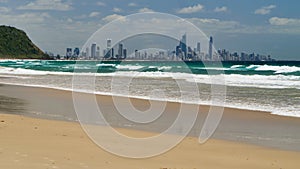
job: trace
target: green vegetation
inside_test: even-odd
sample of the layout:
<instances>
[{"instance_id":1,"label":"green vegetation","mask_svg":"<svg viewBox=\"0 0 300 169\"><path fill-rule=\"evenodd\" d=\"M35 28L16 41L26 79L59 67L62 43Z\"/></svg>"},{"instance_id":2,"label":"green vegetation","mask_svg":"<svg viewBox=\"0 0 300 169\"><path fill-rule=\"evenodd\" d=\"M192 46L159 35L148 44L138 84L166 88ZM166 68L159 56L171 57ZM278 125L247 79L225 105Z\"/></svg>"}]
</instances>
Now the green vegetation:
<instances>
[{"instance_id":1,"label":"green vegetation","mask_svg":"<svg viewBox=\"0 0 300 169\"><path fill-rule=\"evenodd\" d=\"M0 58L13 59L47 59L50 57L47 55L34 44L32 42L28 37L24 31L8 26L0 26Z\"/></svg>"}]
</instances>

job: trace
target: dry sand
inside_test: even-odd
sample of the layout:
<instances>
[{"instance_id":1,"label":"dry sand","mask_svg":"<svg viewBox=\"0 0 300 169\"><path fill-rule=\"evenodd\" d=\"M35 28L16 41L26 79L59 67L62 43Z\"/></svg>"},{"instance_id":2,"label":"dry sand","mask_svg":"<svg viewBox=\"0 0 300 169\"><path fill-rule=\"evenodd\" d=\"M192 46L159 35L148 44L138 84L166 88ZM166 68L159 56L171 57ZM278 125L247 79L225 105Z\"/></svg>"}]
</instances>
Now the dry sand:
<instances>
[{"instance_id":1,"label":"dry sand","mask_svg":"<svg viewBox=\"0 0 300 169\"><path fill-rule=\"evenodd\" d=\"M0 169L44 169L50 168L73 169L80 169L84 168L101 169L159 169L163 168L172 169L252 169L299 169L300 165L300 153L272 149L240 143L217 140L210 140L203 145L199 144L197 138L188 137L181 143L170 151L162 155L146 159L131 159L119 157L111 154L101 149L91 141L83 131L78 123L72 122L55 121L31 118L16 115L0 114ZM130 133L136 135L148 135L148 133L125 129L120 129L126 133Z\"/></svg>"}]
</instances>

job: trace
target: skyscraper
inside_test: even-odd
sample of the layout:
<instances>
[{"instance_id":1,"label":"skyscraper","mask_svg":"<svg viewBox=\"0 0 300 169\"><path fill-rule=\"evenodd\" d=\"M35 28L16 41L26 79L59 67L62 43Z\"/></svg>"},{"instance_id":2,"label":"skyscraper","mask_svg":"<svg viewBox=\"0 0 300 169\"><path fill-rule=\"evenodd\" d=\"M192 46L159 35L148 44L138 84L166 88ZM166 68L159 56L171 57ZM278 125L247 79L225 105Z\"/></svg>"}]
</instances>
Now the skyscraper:
<instances>
[{"instance_id":1,"label":"skyscraper","mask_svg":"<svg viewBox=\"0 0 300 169\"><path fill-rule=\"evenodd\" d=\"M72 48L67 48L66 51L66 55L67 59L68 59L72 57Z\"/></svg>"},{"instance_id":2,"label":"skyscraper","mask_svg":"<svg viewBox=\"0 0 300 169\"><path fill-rule=\"evenodd\" d=\"M123 49L123 59L126 59L127 57L127 49Z\"/></svg>"},{"instance_id":3,"label":"skyscraper","mask_svg":"<svg viewBox=\"0 0 300 169\"><path fill-rule=\"evenodd\" d=\"M107 47L109 50L112 46L112 40L111 39L107 39Z\"/></svg>"},{"instance_id":4,"label":"skyscraper","mask_svg":"<svg viewBox=\"0 0 300 169\"><path fill-rule=\"evenodd\" d=\"M197 54L200 54L201 52L201 43L199 42L198 41L196 50Z\"/></svg>"},{"instance_id":5,"label":"skyscraper","mask_svg":"<svg viewBox=\"0 0 300 169\"><path fill-rule=\"evenodd\" d=\"M213 58L213 38L214 37L210 36L209 45L209 49L208 53L209 55L209 59L212 60Z\"/></svg>"},{"instance_id":6,"label":"skyscraper","mask_svg":"<svg viewBox=\"0 0 300 169\"><path fill-rule=\"evenodd\" d=\"M96 58L96 44L94 44L96 43L92 44L91 49L91 58L94 59Z\"/></svg>"},{"instance_id":7,"label":"skyscraper","mask_svg":"<svg viewBox=\"0 0 300 169\"><path fill-rule=\"evenodd\" d=\"M86 51L86 56L87 58L90 57L89 52L89 48L87 46Z\"/></svg>"},{"instance_id":8,"label":"skyscraper","mask_svg":"<svg viewBox=\"0 0 300 169\"><path fill-rule=\"evenodd\" d=\"M101 47L97 46L96 53L96 58L99 59L100 59L100 48Z\"/></svg>"},{"instance_id":9,"label":"skyscraper","mask_svg":"<svg viewBox=\"0 0 300 169\"><path fill-rule=\"evenodd\" d=\"M76 59L78 57L80 53L80 49L77 47L76 47L73 52L73 55Z\"/></svg>"},{"instance_id":10,"label":"skyscraper","mask_svg":"<svg viewBox=\"0 0 300 169\"><path fill-rule=\"evenodd\" d=\"M183 56L185 60L187 56L187 36L185 33L182 37L181 41L180 42L180 47L184 55L185 56Z\"/></svg>"},{"instance_id":11,"label":"skyscraper","mask_svg":"<svg viewBox=\"0 0 300 169\"><path fill-rule=\"evenodd\" d=\"M107 48L105 56L104 54L105 58L112 58L114 56L112 46L112 40L111 39L107 39Z\"/></svg>"},{"instance_id":12,"label":"skyscraper","mask_svg":"<svg viewBox=\"0 0 300 169\"><path fill-rule=\"evenodd\" d=\"M188 35L184 34L181 39L178 46L176 46L176 56L183 60L187 59L187 43L186 45L187 41L187 36Z\"/></svg>"},{"instance_id":13,"label":"skyscraper","mask_svg":"<svg viewBox=\"0 0 300 169\"><path fill-rule=\"evenodd\" d=\"M123 57L123 44L121 43L119 43L118 55L118 59L122 59Z\"/></svg>"}]
</instances>

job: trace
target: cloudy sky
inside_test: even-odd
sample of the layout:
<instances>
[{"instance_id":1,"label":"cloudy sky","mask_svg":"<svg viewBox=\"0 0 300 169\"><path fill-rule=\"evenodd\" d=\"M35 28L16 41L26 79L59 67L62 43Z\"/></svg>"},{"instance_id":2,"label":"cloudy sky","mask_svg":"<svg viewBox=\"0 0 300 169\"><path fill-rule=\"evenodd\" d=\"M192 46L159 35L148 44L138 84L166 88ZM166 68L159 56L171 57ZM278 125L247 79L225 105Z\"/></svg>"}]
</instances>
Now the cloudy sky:
<instances>
[{"instance_id":1,"label":"cloudy sky","mask_svg":"<svg viewBox=\"0 0 300 169\"><path fill-rule=\"evenodd\" d=\"M208 36L213 35L216 49L225 48L231 51L244 52L254 52L264 54L271 54L274 58L281 59L295 59L300 60L299 48L300 36L300 1L296 0L214 0L126 0L20 0L0 0L0 25L10 25L25 30L30 37L39 47L45 51L50 51L55 53L64 54L66 47L81 47L94 32L109 22L120 17L139 12L147 12L151 11L172 14L188 20L201 29Z\"/></svg>"}]
</instances>

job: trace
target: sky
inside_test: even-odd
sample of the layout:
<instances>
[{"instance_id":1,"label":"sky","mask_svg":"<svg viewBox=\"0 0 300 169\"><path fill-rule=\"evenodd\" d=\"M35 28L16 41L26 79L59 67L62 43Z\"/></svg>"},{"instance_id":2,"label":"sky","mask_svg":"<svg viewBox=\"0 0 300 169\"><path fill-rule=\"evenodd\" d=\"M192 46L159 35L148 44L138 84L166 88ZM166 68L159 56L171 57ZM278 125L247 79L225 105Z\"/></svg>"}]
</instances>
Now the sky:
<instances>
[{"instance_id":1,"label":"sky","mask_svg":"<svg viewBox=\"0 0 300 169\"><path fill-rule=\"evenodd\" d=\"M66 47L82 47L91 35L100 28L115 19L132 14L140 12L158 12L172 14L191 22L204 32L208 36L213 36L215 49L227 49L233 52L246 52L250 53L254 52L266 55L270 54L275 58L281 60L300 60L299 50L300 34L300 1L296 0L214 0L110 0L5 0L0 0L0 25L7 25L16 27L25 31L35 44L45 51L49 51L58 54L65 54Z\"/></svg>"}]
</instances>

